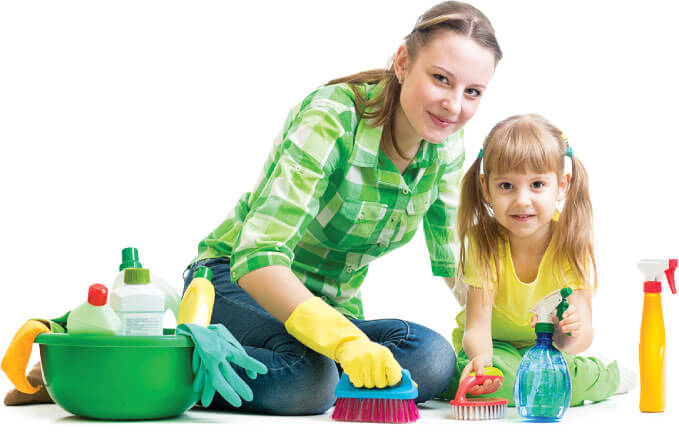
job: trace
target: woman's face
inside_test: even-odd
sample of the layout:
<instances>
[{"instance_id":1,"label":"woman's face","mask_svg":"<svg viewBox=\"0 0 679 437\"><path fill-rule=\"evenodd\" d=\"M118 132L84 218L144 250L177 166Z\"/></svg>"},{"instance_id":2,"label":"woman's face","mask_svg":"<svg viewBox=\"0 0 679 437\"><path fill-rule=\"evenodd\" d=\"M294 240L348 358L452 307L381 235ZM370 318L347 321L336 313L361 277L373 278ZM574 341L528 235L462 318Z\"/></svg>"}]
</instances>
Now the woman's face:
<instances>
[{"instance_id":1,"label":"woman's face","mask_svg":"<svg viewBox=\"0 0 679 437\"><path fill-rule=\"evenodd\" d=\"M397 76L402 79L402 88L400 98L401 108L407 122L398 129L403 137L417 140L423 138L430 143L439 143L463 127L476 111L482 96L495 70L495 58L492 51L479 45L475 41L451 31L441 31L431 37L427 45L420 49L414 61L409 58L405 45L399 48L394 64Z\"/></svg>"}]
</instances>

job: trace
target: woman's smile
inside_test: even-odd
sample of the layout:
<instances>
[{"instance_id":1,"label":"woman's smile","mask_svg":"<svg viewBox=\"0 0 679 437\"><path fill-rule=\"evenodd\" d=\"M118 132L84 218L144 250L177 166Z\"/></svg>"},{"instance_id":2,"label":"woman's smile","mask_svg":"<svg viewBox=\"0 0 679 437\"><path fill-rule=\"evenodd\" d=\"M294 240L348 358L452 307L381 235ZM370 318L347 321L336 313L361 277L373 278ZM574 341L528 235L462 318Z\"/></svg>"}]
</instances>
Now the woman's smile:
<instances>
[{"instance_id":1,"label":"woman's smile","mask_svg":"<svg viewBox=\"0 0 679 437\"><path fill-rule=\"evenodd\" d=\"M440 117L430 112L428 112L428 114L433 122L438 126L442 128L446 128L455 123L455 121L444 117Z\"/></svg>"}]
</instances>

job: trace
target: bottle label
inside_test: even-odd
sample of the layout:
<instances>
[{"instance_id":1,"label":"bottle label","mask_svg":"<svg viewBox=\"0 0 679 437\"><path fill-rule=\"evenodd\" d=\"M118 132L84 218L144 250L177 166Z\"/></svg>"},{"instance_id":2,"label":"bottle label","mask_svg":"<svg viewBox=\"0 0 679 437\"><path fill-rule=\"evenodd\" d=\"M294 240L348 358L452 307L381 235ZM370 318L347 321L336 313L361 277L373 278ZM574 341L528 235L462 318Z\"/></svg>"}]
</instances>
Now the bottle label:
<instances>
[{"instance_id":1,"label":"bottle label","mask_svg":"<svg viewBox=\"0 0 679 437\"><path fill-rule=\"evenodd\" d=\"M122 326L122 335L129 336L159 336L163 335L162 322L163 313L119 313Z\"/></svg>"}]
</instances>

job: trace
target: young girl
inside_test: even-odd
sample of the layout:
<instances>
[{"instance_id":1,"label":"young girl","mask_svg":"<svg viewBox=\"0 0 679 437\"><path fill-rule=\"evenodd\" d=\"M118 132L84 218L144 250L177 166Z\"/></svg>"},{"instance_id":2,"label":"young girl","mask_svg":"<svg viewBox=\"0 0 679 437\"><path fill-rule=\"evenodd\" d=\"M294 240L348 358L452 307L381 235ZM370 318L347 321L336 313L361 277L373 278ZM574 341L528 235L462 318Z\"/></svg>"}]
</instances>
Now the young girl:
<instances>
[{"instance_id":1,"label":"young girl","mask_svg":"<svg viewBox=\"0 0 679 437\"><path fill-rule=\"evenodd\" d=\"M463 179L457 226L461 244L456 297L465 308L457 317L458 326L453 333L453 344L458 355L456 376L444 396L453 397L458 383L472 372L482 373L485 366L495 366L504 372L504 382L501 388L490 396L507 398L512 406L514 378L523 354L535 343L534 318L528 312L542 297L557 289L568 286L575 290L568 299L570 306L561 321L555 320L554 345L563 352L569 367L572 384L571 405L581 405L585 400L600 401L614 394L620 387L620 371L616 362L607 366L598 359L575 356L588 348L593 340L591 299L596 289L596 265L594 261L591 208L587 173L560 130L539 115L518 115L500 122L491 130L479 155ZM560 214L556 205L564 201Z\"/></svg>"}]
</instances>

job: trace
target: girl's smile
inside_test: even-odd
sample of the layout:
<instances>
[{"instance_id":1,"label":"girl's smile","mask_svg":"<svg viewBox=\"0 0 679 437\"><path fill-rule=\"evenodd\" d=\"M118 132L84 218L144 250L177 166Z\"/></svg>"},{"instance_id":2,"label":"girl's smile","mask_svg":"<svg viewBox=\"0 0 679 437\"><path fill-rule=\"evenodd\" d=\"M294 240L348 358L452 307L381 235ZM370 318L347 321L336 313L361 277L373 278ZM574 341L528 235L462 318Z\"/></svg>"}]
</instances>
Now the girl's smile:
<instances>
[{"instance_id":1,"label":"girl's smile","mask_svg":"<svg viewBox=\"0 0 679 437\"><path fill-rule=\"evenodd\" d=\"M521 215L511 215L511 217L515 220L519 222L526 222L530 220L531 219L537 217L534 215L527 214L523 214Z\"/></svg>"}]
</instances>

